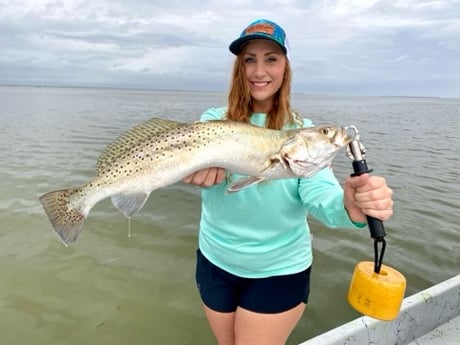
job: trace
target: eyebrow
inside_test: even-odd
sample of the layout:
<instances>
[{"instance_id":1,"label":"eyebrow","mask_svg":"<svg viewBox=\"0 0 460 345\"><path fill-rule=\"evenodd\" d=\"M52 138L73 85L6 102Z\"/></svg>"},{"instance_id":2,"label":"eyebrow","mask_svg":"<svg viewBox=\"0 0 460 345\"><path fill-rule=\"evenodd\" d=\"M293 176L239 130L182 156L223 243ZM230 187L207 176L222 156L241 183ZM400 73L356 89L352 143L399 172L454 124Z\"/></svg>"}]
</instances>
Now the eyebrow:
<instances>
[{"instance_id":1,"label":"eyebrow","mask_svg":"<svg viewBox=\"0 0 460 345\"><path fill-rule=\"evenodd\" d=\"M276 50L274 50L272 51L267 52L263 55L265 56L273 54L280 54L282 53ZM254 56L258 55L255 53L247 52L243 53L246 55Z\"/></svg>"}]
</instances>

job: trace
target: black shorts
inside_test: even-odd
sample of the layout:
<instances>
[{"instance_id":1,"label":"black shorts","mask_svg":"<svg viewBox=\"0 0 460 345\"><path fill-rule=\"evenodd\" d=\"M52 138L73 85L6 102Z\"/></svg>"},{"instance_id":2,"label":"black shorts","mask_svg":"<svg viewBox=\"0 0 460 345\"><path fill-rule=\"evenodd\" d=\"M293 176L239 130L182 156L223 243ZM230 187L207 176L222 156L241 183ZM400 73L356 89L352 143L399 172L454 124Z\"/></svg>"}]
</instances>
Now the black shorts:
<instances>
[{"instance_id":1,"label":"black shorts","mask_svg":"<svg viewBox=\"0 0 460 345\"><path fill-rule=\"evenodd\" d=\"M278 313L286 311L302 303L307 303L310 289L310 279L311 267L299 273L287 275L264 278L244 278L236 276L225 271L213 264L198 250L197 255L196 280L198 289L204 304L211 309L220 312L234 312L239 307L258 313Z\"/></svg>"}]
</instances>

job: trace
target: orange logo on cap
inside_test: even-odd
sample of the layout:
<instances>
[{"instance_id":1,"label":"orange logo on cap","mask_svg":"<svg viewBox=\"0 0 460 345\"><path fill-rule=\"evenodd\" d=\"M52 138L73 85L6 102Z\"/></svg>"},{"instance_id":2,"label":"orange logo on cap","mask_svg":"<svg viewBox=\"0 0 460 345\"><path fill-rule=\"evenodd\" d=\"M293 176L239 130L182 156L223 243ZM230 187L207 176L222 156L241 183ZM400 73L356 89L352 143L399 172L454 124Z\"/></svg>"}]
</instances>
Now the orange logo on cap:
<instances>
[{"instance_id":1,"label":"orange logo on cap","mask_svg":"<svg viewBox=\"0 0 460 345\"><path fill-rule=\"evenodd\" d=\"M258 32L267 33L265 34L273 35L274 31L274 29L273 25L268 24L264 23L260 23L262 24L257 24L250 27L245 30L245 33L248 34Z\"/></svg>"}]
</instances>

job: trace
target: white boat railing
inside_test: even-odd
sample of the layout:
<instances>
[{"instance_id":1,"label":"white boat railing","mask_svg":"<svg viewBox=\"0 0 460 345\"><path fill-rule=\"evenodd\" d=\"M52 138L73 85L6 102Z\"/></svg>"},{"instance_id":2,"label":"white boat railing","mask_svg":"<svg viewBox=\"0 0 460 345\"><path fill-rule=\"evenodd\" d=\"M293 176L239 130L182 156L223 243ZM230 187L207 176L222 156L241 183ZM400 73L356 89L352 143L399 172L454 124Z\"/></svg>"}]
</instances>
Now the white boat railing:
<instances>
[{"instance_id":1,"label":"white boat railing","mask_svg":"<svg viewBox=\"0 0 460 345\"><path fill-rule=\"evenodd\" d=\"M381 321L365 316L354 320L341 326L302 343L299 345L353 345L372 344L385 345L390 344L407 345L454 319L459 320L460 312L460 274L450 279L404 299L398 317L391 321ZM439 342L438 344L454 345L460 342ZM460 339L460 332L454 336ZM459 326L457 321L454 328Z\"/></svg>"}]
</instances>

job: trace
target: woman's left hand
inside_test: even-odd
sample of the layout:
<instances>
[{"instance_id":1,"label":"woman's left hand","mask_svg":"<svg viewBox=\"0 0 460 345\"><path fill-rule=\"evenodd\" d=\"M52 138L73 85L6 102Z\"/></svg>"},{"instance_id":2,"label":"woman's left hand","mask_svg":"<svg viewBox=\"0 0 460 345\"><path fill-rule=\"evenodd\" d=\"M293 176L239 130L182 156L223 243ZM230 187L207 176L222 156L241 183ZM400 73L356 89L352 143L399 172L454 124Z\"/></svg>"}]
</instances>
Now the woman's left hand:
<instances>
[{"instance_id":1,"label":"woman's left hand","mask_svg":"<svg viewBox=\"0 0 460 345\"><path fill-rule=\"evenodd\" d=\"M346 178L344 188L344 205L352 221L356 222L367 223L366 215L379 219L383 221L387 220L393 215L393 202L392 197L393 191L388 186L385 179L381 177L367 174L361 174L363 175Z\"/></svg>"}]
</instances>

